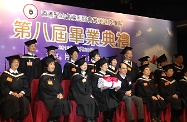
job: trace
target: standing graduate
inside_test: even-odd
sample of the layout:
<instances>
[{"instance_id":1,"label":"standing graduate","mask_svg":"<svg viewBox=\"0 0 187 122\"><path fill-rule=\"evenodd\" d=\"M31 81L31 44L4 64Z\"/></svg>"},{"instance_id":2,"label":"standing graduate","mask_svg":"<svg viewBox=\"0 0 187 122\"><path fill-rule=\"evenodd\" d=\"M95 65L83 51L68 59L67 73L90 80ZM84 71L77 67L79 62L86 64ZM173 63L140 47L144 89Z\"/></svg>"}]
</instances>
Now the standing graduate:
<instances>
[{"instance_id":1,"label":"standing graduate","mask_svg":"<svg viewBox=\"0 0 187 122\"><path fill-rule=\"evenodd\" d=\"M154 79L156 84L159 84L157 83L161 80L160 79L162 76L164 69L163 71L163 66L167 65L168 63L168 62L167 58L165 54L162 55L156 59L157 67L157 68L154 72Z\"/></svg>"},{"instance_id":2,"label":"standing graduate","mask_svg":"<svg viewBox=\"0 0 187 122\"><path fill-rule=\"evenodd\" d=\"M77 70L76 72L72 77L70 84L70 99L75 100L78 106L77 106L76 110L78 115L84 115L85 117L85 122L95 122L96 114L96 101L92 94L92 91L91 80L87 73L87 62L85 61L85 57L83 57L81 58L74 63L77 65Z\"/></svg>"},{"instance_id":3,"label":"standing graduate","mask_svg":"<svg viewBox=\"0 0 187 122\"><path fill-rule=\"evenodd\" d=\"M69 101L64 98L63 95L63 91L62 87L59 82L58 79L54 73L55 67L55 61L56 59L51 55L44 59L45 64L44 65L46 68L46 72L42 74L39 80L39 84L38 99L43 101L46 105L50 112L50 115L48 119L50 121L56 121L58 120L60 116L65 116L69 114L70 112L70 105Z\"/></svg>"},{"instance_id":4,"label":"standing graduate","mask_svg":"<svg viewBox=\"0 0 187 122\"><path fill-rule=\"evenodd\" d=\"M183 55L179 53L175 54L175 60L173 64L174 75L173 73L174 78L178 81L182 78L183 78L183 71L184 67L183 60Z\"/></svg>"},{"instance_id":5,"label":"standing graduate","mask_svg":"<svg viewBox=\"0 0 187 122\"><path fill-rule=\"evenodd\" d=\"M66 62L63 69L63 80L71 80L72 75L76 72L76 69L75 62L78 58L78 55L79 51L76 45L73 46L66 50L66 51L69 55L70 57L70 61Z\"/></svg>"},{"instance_id":6,"label":"standing graduate","mask_svg":"<svg viewBox=\"0 0 187 122\"><path fill-rule=\"evenodd\" d=\"M169 65L165 65L163 68L165 72L166 76L161 78L160 79L158 86L159 93L162 95L166 102L166 103L170 103L171 105L171 120L169 121L174 122L180 122L180 116L182 113L182 111L184 107L185 103L184 99L182 99L181 94L180 88L179 86L179 82L176 81L173 76L174 71L173 70L173 65L171 64L167 64Z\"/></svg>"},{"instance_id":7,"label":"standing graduate","mask_svg":"<svg viewBox=\"0 0 187 122\"><path fill-rule=\"evenodd\" d=\"M87 67L88 73L92 76L96 71L96 63L100 58L99 50L97 49L93 49L95 50L92 50L89 54L90 63L88 63L88 69Z\"/></svg>"},{"instance_id":8,"label":"standing graduate","mask_svg":"<svg viewBox=\"0 0 187 122\"><path fill-rule=\"evenodd\" d=\"M41 75L42 71L42 67L40 58L38 57L34 54L36 50L36 43L37 43L36 39L31 39L33 40L30 40L26 42L25 41L25 45L26 45L28 49L28 53L23 55L21 58L20 63L19 71L24 73L27 79L29 86L30 86L31 81L36 78L39 78Z\"/></svg>"},{"instance_id":9,"label":"standing graduate","mask_svg":"<svg viewBox=\"0 0 187 122\"><path fill-rule=\"evenodd\" d=\"M150 72L151 72L149 67L148 64L146 64L139 67L141 70L141 77L137 79L136 84L136 89L137 95L143 99L143 103L146 104L147 110L150 112L151 116L152 122L161 122L160 118L162 110L163 111L167 107L163 97L160 96L158 91L154 83L154 80L152 79L150 79Z\"/></svg>"},{"instance_id":10,"label":"standing graduate","mask_svg":"<svg viewBox=\"0 0 187 122\"><path fill-rule=\"evenodd\" d=\"M115 56L106 57L108 58L108 63L109 65L107 71L110 75L114 76L118 73L118 69L116 67L118 62L117 61L117 55L113 55Z\"/></svg>"},{"instance_id":11,"label":"standing graduate","mask_svg":"<svg viewBox=\"0 0 187 122\"><path fill-rule=\"evenodd\" d=\"M2 73L1 77L0 78L0 96L2 101L1 108L1 112L3 119L7 120L8 119L12 118L16 121L17 120L21 121L29 114L30 110L30 105L29 101L30 93L29 86L27 81L26 78L23 73L18 72L17 68L18 69L20 61L20 56L18 55L13 55L5 58L9 61L9 64L10 68Z\"/></svg>"},{"instance_id":12,"label":"standing graduate","mask_svg":"<svg viewBox=\"0 0 187 122\"><path fill-rule=\"evenodd\" d=\"M61 65L56 57L56 51L55 50L59 48L55 46L50 45L52 46L49 46L45 47L47 50L47 56L53 55L52 56L56 59L55 62L55 68L54 73L57 77L60 82L62 81L62 69ZM44 65L44 63L42 58L43 71L46 67L44 67L43 63Z\"/></svg>"},{"instance_id":13,"label":"standing graduate","mask_svg":"<svg viewBox=\"0 0 187 122\"><path fill-rule=\"evenodd\" d=\"M138 80L139 75L139 71L137 63L136 63L133 61L132 60L133 54L132 49L134 48L126 46L120 53L121 54L125 57L124 58L123 62L128 66L128 70L127 75L132 79L132 83L136 82L137 78Z\"/></svg>"},{"instance_id":14,"label":"standing graduate","mask_svg":"<svg viewBox=\"0 0 187 122\"><path fill-rule=\"evenodd\" d=\"M106 59L104 57L102 58L96 62L97 70L99 72L95 73L94 73L92 81L93 93L94 98L96 99L98 103L98 107L101 112L103 112L104 116L104 122L112 122L113 118L113 115L117 108L118 108L119 102L115 95L118 89L119 91L120 87L116 87L115 89L111 89L104 86L99 88L98 86L99 80L104 80L105 75L106 76L108 77L109 75L107 73L108 64Z\"/></svg>"}]
</instances>

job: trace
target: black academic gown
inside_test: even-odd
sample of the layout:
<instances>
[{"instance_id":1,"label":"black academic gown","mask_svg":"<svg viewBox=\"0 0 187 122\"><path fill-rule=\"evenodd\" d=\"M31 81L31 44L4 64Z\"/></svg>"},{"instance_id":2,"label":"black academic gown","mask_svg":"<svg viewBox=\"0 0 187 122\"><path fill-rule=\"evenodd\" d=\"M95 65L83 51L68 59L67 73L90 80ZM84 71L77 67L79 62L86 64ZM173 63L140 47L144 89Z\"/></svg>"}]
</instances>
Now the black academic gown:
<instances>
[{"instance_id":1,"label":"black academic gown","mask_svg":"<svg viewBox=\"0 0 187 122\"><path fill-rule=\"evenodd\" d=\"M20 65L18 71L23 72L25 75L27 79L29 86L30 86L31 81L36 78L38 79L41 75L42 73L42 67L40 58L35 55L36 56L31 56L28 54L26 54L22 56L20 61Z\"/></svg>"},{"instance_id":2,"label":"black academic gown","mask_svg":"<svg viewBox=\"0 0 187 122\"><path fill-rule=\"evenodd\" d=\"M75 73L76 73L76 65L72 62L66 62L63 69L63 77L62 75L64 81L65 80L71 80L72 75Z\"/></svg>"},{"instance_id":3,"label":"black academic gown","mask_svg":"<svg viewBox=\"0 0 187 122\"><path fill-rule=\"evenodd\" d=\"M183 78L184 72L183 74L184 65L180 66L179 66L175 63L173 63L173 68L174 72L173 76L175 80L176 78L176 81L178 81Z\"/></svg>"},{"instance_id":4,"label":"black academic gown","mask_svg":"<svg viewBox=\"0 0 187 122\"><path fill-rule=\"evenodd\" d=\"M179 85L178 81L177 83L176 80L172 78L169 78L165 76L166 77L162 77L159 82L158 87L159 92L168 104L169 101L173 109L179 110L183 109L183 108L185 104L184 99L181 98L181 93ZM172 97L175 93L176 94L178 95L178 99L176 99Z\"/></svg>"},{"instance_id":5,"label":"black academic gown","mask_svg":"<svg viewBox=\"0 0 187 122\"><path fill-rule=\"evenodd\" d=\"M118 72L118 69L117 68L113 69L109 66L107 70L107 73L111 75L111 76L115 76Z\"/></svg>"},{"instance_id":6,"label":"black academic gown","mask_svg":"<svg viewBox=\"0 0 187 122\"><path fill-rule=\"evenodd\" d=\"M23 73L13 74L8 71L4 71L1 76L0 79L0 96L2 101L1 108L1 113L3 118L6 119L12 118L16 120L19 119L21 120L25 118L24 117L28 115L30 111L30 103L28 98L30 97L30 92L27 80ZM18 93L22 92L21 91L25 93L23 96L23 97L18 98L13 96L9 94L10 92L10 91Z\"/></svg>"},{"instance_id":7,"label":"black academic gown","mask_svg":"<svg viewBox=\"0 0 187 122\"><path fill-rule=\"evenodd\" d=\"M144 104L146 104L147 108L150 112L154 112L162 110L166 108L167 107L165 101L163 100L154 100L153 101L152 96L158 97L156 96L159 95L158 91L154 83L154 80L153 79L149 79L142 77L140 78L138 78L136 84L137 95L142 98Z\"/></svg>"},{"instance_id":8,"label":"black academic gown","mask_svg":"<svg viewBox=\"0 0 187 122\"><path fill-rule=\"evenodd\" d=\"M91 81L87 75L86 76L78 73L75 73L72 77L70 84L70 97L71 99L76 101L77 105L77 109L76 110L78 115L85 115L86 118L93 118L95 117L96 107L96 102L95 98L91 97L92 93L92 87L90 83Z\"/></svg>"},{"instance_id":9,"label":"black academic gown","mask_svg":"<svg viewBox=\"0 0 187 122\"><path fill-rule=\"evenodd\" d=\"M127 76L129 76L132 80L133 83L136 82L136 81L139 77L140 76L139 71L139 69L137 63L136 63L132 61L129 63L124 60L123 62L127 65L128 72L127 70Z\"/></svg>"},{"instance_id":10,"label":"black academic gown","mask_svg":"<svg viewBox=\"0 0 187 122\"><path fill-rule=\"evenodd\" d=\"M180 80L179 79L179 84L182 98L185 100L187 106L187 77L182 76L184 77Z\"/></svg>"},{"instance_id":11,"label":"black academic gown","mask_svg":"<svg viewBox=\"0 0 187 122\"><path fill-rule=\"evenodd\" d=\"M38 99L43 101L47 106L47 107L50 111L50 118L59 118L57 117L68 115L70 112L70 105L69 101L64 98L61 99L57 98L57 94L60 94L60 92L63 96L63 90L60 84L60 83L55 75L55 74L48 72L47 73L43 73L40 78L39 83Z\"/></svg>"},{"instance_id":12,"label":"black academic gown","mask_svg":"<svg viewBox=\"0 0 187 122\"><path fill-rule=\"evenodd\" d=\"M55 63L55 68L54 73L57 77L59 82L63 81L62 80L62 76L63 76L62 72L62 68L60 63L56 60ZM41 62L42 62L42 67L43 65L42 71L43 69L42 73L46 72L46 67L44 65L44 59L43 61L44 57Z\"/></svg>"},{"instance_id":13,"label":"black academic gown","mask_svg":"<svg viewBox=\"0 0 187 122\"><path fill-rule=\"evenodd\" d=\"M96 67L95 63L89 62L91 63L88 63L87 67L87 71L91 78L92 79L94 73L96 73Z\"/></svg>"},{"instance_id":14,"label":"black academic gown","mask_svg":"<svg viewBox=\"0 0 187 122\"><path fill-rule=\"evenodd\" d=\"M92 81L93 89L93 94L98 103L98 108L99 106L100 111L104 112L107 111L111 111L109 110L118 108L119 102L117 98L116 97L116 91L113 89L106 89L102 91L101 90L101 89L97 87L98 81L98 79L103 77L105 75L100 72L97 73L94 73Z\"/></svg>"}]
</instances>

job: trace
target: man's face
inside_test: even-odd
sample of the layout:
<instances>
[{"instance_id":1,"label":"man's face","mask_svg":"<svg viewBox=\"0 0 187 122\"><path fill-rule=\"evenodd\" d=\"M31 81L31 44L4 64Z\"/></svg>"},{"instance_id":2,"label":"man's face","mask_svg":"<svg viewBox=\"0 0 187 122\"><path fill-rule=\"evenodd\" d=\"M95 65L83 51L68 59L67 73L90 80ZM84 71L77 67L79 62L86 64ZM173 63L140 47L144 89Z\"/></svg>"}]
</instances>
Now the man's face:
<instances>
[{"instance_id":1,"label":"man's face","mask_svg":"<svg viewBox=\"0 0 187 122\"><path fill-rule=\"evenodd\" d=\"M119 68L119 73L125 75L126 75L127 71L127 65L123 63L121 63L121 68Z\"/></svg>"},{"instance_id":2,"label":"man's face","mask_svg":"<svg viewBox=\"0 0 187 122\"><path fill-rule=\"evenodd\" d=\"M131 50L128 50L124 55L125 59L128 60L132 60L132 57L133 55Z\"/></svg>"},{"instance_id":3,"label":"man's face","mask_svg":"<svg viewBox=\"0 0 187 122\"><path fill-rule=\"evenodd\" d=\"M36 50L36 44L32 44L28 46L28 52L34 53Z\"/></svg>"}]
</instances>

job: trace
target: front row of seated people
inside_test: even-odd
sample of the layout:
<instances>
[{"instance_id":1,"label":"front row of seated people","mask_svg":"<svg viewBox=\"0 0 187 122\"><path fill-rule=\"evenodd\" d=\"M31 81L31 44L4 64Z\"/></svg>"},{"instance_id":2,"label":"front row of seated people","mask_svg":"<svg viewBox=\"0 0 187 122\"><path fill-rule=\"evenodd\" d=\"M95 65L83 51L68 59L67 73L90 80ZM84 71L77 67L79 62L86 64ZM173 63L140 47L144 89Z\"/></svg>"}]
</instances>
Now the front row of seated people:
<instances>
[{"instance_id":1,"label":"front row of seated people","mask_svg":"<svg viewBox=\"0 0 187 122\"><path fill-rule=\"evenodd\" d=\"M87 64L84 57L76 61L77 68L76 73L72 76L70 84L70 88L69 99L74 100L77 104L77 108L76 110L78 115L85 115L85 122L94 122L98 115L98 111L103 112L104 118L104 122L111 122L113 118L113 114L119 106L120 101L124 101L126 106L127 115L130 122L134 122L135 119L132 108L132 102L134 103L137 109L138 115L138 122L144 122L144 115L143 104L147 105L147 110L150 112L152 121L155 122L160 122L160 115L162 111L166 109L168 103L170 103L172 108L171 115L171 122L179 122L179 117L181 114L185 104L185 100L181 98L181 93L177 82L172 78L173 72L172 66L168 65L164 68L165 70L158 84L158 88L156 88L153 80L149 78L150 72L148 65L143 65L140 67L142 75L136 82L134 87L130 78L126 75L127 71L127 65L123 62L119 64L119 71L115 77L110 77L107 72L108 66L107 60L103 57L97 61L97 73L92 74L92 79L90 79L90 76L87 72ZM30 93L29 86L23 73L19 73L17 69L19 66L20 58L19 55L15 56L6 57L10 65L10 70L4 71L0 78L0 97L1 111L0 111L4 120L11 118L15 120L23 120L25 116L29 115L30 109L29 97ZM49 121L56 121L61 116L65 116L71 113L71 105L69 101L63 97L63 90L58 79L54 74L55 64L55 60L53 56L49 56L44 59L46 70L40 77L39 81L39 85L38 98L43 101L46 105L50 112ZM183 84L187 82L187 72L183 79L180 81L182 85L180 90L186 91ZM105 87L108 85L103 85L101 81L111 82L112 79L112 87Z\"/></svg>"}]
</instances>

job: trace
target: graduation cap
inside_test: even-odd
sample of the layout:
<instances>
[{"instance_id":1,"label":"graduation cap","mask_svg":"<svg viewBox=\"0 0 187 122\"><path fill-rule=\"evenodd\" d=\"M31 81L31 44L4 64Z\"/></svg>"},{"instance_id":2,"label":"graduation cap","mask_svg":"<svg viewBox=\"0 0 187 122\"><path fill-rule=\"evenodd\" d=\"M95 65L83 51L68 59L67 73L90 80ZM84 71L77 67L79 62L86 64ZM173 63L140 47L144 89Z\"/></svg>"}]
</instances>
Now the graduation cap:
<instances>
[{"instance_id":1,"label":"graduation cap","mask_svg":"<svg viewBox=\"0 0 187 122\"><path fill-rule=\"evenodd\" d=\"M161 63L168 60L167 59L167 58L165 54L162 55L156 59L157 63Z\"/></svg>"},{"instance_id":2,"label":"graduation cap","mask_svg":"<svg viewBox=\"0 0 187 122\"><path fill-rule=\"evenodd\" d=\"M44 66L47 67L48 67L49 63L54 62L56 60L53 55L50 55L46 57L43 59Z\"/></svg>"},{"instance_id":3,"label":"graduation cap","mask_svg":"<svg viewBox=\"0 0 187 122\"><path fill-rule=\"evenodd\" d=\"M119 53L121 54L125 54L128 50L132 50L134 48L127 46Z\"/></svg>"},{"instance_id":4,"label":"graduation cap","mask_svg":"<svg viewBox=\"0 0 187 122\"><path fill-rule=\"evenodd\" d=\"M173 69L173 64L168 64L162 67L164 70L164 71L168 71L169 69Z\"/></svg>"},{"instance_id":5,"label":"graduation cap","mask_svg":"<svg viewBox=\"0 0 187 122\"><path fill-rule=\"evenodd\" d=\"M96 62L96 66L99 68L100 67L104 64L108 62L107 61L105 57L101 58Z\"/></svg>"},{"instance_id":6,"label":"graduation cap","mask_svg":"<svg viewBox=\"0 0 187 122\"><path fill-rule=\"evenodd\" d=\"M108 59L108 63L110 64L111 63L113 59L117 59L117 55L112 56L107 57Z\"/></svg>"},{"instance_id":7,"label":"graduation cap","mask_svg":"<svg viewBox=\"0 0 187 122\"><path fill-rule=\"evenodd\" d=\"M99 54L99 50L97 49L92 50L89 54L89 57L90 59L96 55L97 54Z\"/></svg>"},{"instance_id":8,"label":"graduation cap","mask_svg":"<svg viewBox=\"0 0 187 122\"><path fill-rule=\"evenodd\" d=\"M50 45L52 46L49 46L45 47L47 50L48 53L50 50L54 50L59 48L55 46Z\"/></svg>"},{"instance_id":9,"label":"graduation cap","mask_svg":"<svg viewBox=\"0 0 187 122\"><path fill-rule=\"evenodd\" d=\"M37 43L36 39L31 39L33 40L26 41L25 44L27 47L31 45L32 44L33 44Z\"/></svg>"},{"instance_id":10,"label":"graduation cap","mask_svg":"<svg viewBox=\"0 0 187 122\"><path fill-rule=\"evenodd\" d=\"M13 56L4 57L10 62L12 60L16 59L20 59L20 55L11 55Z\"/></svg>"},{"instance_id":11,"label":"graduation cap","mask_svg":"<svg viewBox=\"0 0 187 122\"><path fill-rule=\"evenodd\" d=\"M142 71L140 72L143 72L145 68L149 67L149 64L145 64L140 66L139 65L139 69Z\"/></svg>"},{"instance_id":12,"label":"graduation cap","mask_svg":"<svg viewBox=\"0 0 187 122\"><path fill-rule=\"evenodd\" d=\"M180 53L176 53L175 55L174 53L175 58L178 58L180 56L184 56Z\"/></svg>"},{"instance_id":13,"label":"graduation cap","mask_svg":"<svg viewBox=\"0 0 187 122\"><path fill-rule=\"evenodd\" d=\"M77 66L79 67L85 63L86 61L85 60L86 56L81 57L83 58L78 59L75 63L75 65L79 65Z\"/></svg>"},{"instance_id":14,"label":"graduation cap","mask_svg":"<svg viewBox=\"0 0 187 122\"><path fill-rule=\"evenodd\" d=\"M149 60L147 59L151 57L147 56L144 56L146 57L139 58L138 61L142 62L147 61Z\"/></svg>"},{"instance_id":15,"label":"graduation cap","mask_svg":"<svg viewBox=\"0 0 187 122\"><path fill-rule=\"evenodd\" d=\"M70 55L72 55L74 51L78 52L79 54L79 51L76 45L73 46L66 50L66 52Z\"/></svg>"}]
</instances>

